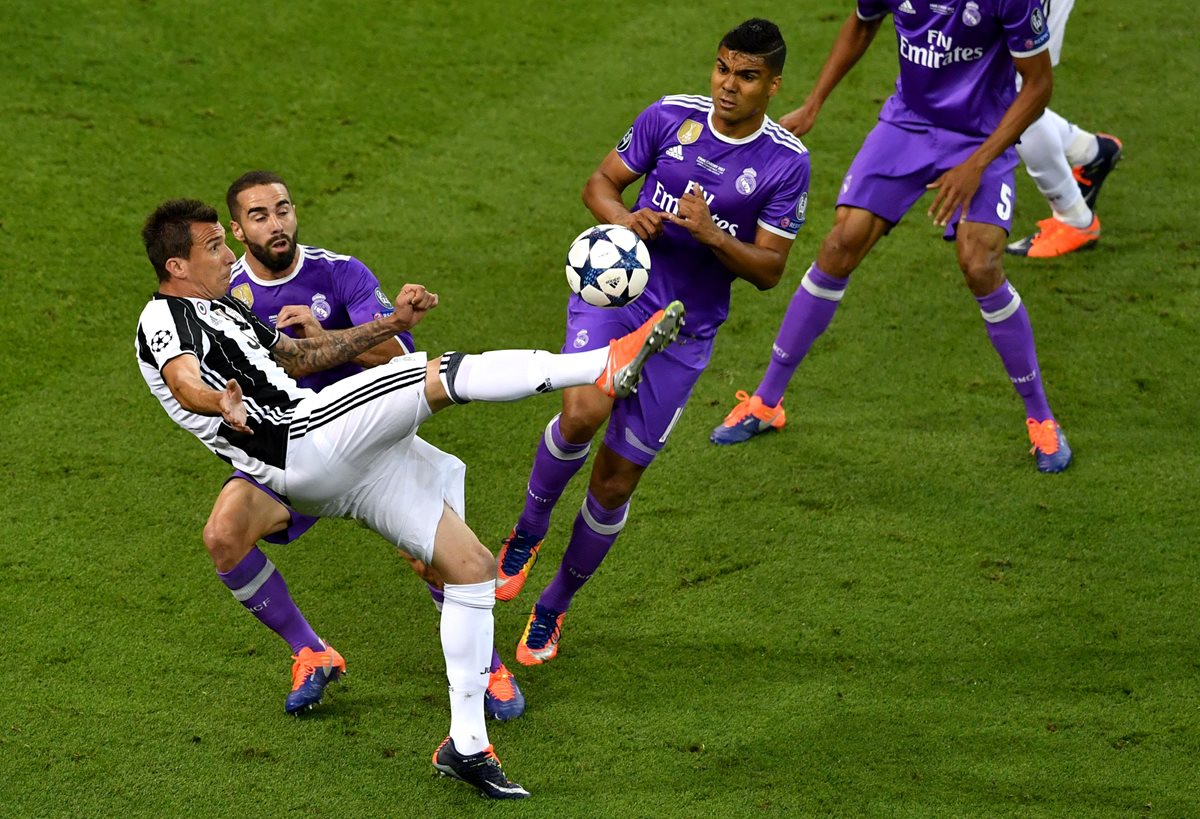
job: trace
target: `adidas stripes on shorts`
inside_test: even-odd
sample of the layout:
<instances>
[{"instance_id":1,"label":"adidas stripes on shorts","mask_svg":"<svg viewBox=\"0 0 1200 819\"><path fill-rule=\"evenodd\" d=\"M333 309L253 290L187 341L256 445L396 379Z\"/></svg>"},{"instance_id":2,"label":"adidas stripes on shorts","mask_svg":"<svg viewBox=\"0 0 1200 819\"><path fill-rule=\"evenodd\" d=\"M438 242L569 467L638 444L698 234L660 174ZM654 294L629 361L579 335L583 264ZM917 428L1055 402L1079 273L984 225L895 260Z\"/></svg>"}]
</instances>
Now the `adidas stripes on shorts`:
<instances>
[{"instance_id":1,"label":"adidas stripes on shorts","mask_svg":"<svg viewBox=\"0 0 1200 819\"><path fill-rule=\"evenodd\" d=\"M292 415L285 472L287 498L295 509L308 515L351 518L370 528L415 558L430 563L434 549L434 536L446 503L462 518L465 514L465 463L416 436L419 425L433 413L424 397L426 354L419 351L349 377L298 403Z\"/></svg>"}]
</instances>

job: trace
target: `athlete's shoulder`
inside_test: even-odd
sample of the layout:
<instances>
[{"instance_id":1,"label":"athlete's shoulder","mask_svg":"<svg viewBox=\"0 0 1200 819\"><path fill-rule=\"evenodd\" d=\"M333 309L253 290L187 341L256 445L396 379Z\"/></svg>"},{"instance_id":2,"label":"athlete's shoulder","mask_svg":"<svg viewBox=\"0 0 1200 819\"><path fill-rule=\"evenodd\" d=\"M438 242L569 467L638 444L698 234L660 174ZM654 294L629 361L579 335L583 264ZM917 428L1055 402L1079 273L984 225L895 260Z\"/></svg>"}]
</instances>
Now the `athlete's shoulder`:
<instances>
[{"instance_id":1,"label":"athlete's shoulder","mask_svg":"<svg viewBox=\"0 0 1200 819\"><path fill-rule=\"evenodd\" d=\"M764 121L763 134L774 143L783 149L804 157L807 162L808 149L801 140L777 122L768 117Z\"/></svg>"},{"instance_id":2,"label":"athlete's shoulder","mask_svg":"<svg viewBox=\"0 0 1200 819\"><path fill-rule=\"evenodd\" d=\"M159 294L155 294L145 304L139 316L139 326L158 325L165 323L176 323L185 318L191 307L188 300L182 297Z\"/></svg>"},{"instance_id":3,"label":"athlete's shoulder","mask_svg":"<svg viewBox=\"0 0 1200 819\"><path fill-rule=\"evenodd\" d=\"M356 261L353 256L335 253L326 249L312 246L298 245L298 251L303 255L306 260L321 261L328 262L336 265L340 263L344 263Z\"/></svg>"},{"instance_id":4,"label":"athlete's shoulder","mask_svg":"<svg viewBox=\"0 0 1200 819\"><path fill-rule=\"evenodd\" d=\"M693 111L708 112L712 110L713 106L711 97L699 95L681 94L663 96L656 104L665 110L663 112L672 112L675 116L686 117Z\"/></svg>"},{"instance_id":5,"label":"athlete's shoulder","mask_svg":"<svg viewBox=\"0 0 1200 819\"><path fill-rule=\"evenodd\" d=\"M244 281L249 281L249 268L246 259L246 255L244 254L236 260L231 270L230 277L231 285Z\"/></svg>"}]
</instances>

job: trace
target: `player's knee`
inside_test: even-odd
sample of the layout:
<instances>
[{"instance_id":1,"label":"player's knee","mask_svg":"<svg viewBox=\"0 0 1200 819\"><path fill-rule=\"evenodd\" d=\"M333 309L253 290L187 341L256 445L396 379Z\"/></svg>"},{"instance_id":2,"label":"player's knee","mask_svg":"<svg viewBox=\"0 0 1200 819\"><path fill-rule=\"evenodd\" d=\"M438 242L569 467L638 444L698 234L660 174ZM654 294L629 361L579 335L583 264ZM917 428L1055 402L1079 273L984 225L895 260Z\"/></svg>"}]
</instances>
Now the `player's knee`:
<instances>
[{"instance_id":1,"label":"player's knee","mask_svg":"<svg viewBox=\"0 0 1200 819\"><path fill-rule=\"evenodd\" d=\"M959 262L966 283L974 295L986 295L996 290L1005 281L1001 253L981 245L976 246L960 249Z\"/></svg>"},{"instance_id":2,"label":"player's knee","mask_svg":"<svg viewBox=\"0 0 1200 819\"><path fill-rule=\"evenodd\" d=\"M833 276L844 276L850 274L864 255L866 237L843 222L835 225L825 238L820 249L818 263L822 271Z\"/></svg>"},{"instance_id":3,"label":"player's knee","mask_svg":"<svg viewBox=\"0 0 1200 819\"><path fill-rule=\"evenodd\" d=\"M228 571L244 558L253 543L239 528L219 519L210 519L205 525L202 536L205 547L218 571Z\"/></svg>"},{"instance_id":4,"label":"player's knee","mask_svg":"<svg viewBox=\"0 0 1200 819\"><path fill-rule=\"evenodd\" d=\"M559 421L559 429L565 440L573 444L583 444L592 440L603 420L597 421L591 417L574 415L564 412Z\"/></svg>"},{"instance_id":5,"label":"player's knee","mask_svg":"<svg viewBox=\"0 0 1200 819\"><path fill-rule=\"evenodd\" d=\"M496 579L496 558L481 544L476 543L477 548L473 548L464 551L460 559L457 583L479 583ZM436 576L441 579L440 575Z\"/></svg>"},{"instance_id":6,"label":"player's knee","mask_svg":"<svg viewBox=\"0 0 1200 819\"><path fill-rule=\"evenodd\" d=\"M630 500L641 474L630 474L622 472L617 472L612 474L602 475L594 475L589 485L589 490L597 502L606 509L615 510Z\"/></svg>"}]
</instances>

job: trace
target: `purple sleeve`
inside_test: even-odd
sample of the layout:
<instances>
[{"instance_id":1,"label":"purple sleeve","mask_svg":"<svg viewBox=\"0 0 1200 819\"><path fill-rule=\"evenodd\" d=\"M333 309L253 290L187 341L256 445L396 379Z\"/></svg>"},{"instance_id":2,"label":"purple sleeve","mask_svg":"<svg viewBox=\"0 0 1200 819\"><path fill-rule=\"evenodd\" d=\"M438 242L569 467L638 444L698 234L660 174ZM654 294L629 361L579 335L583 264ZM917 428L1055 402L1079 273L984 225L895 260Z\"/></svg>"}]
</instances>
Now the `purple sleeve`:
<instances>
[{"instance_id":1,"label":"purple sleeve","mask_svg":"<svg viewBox=\"0 0 1200 819\"><path fill-rule=\"evenodd\" d=\"M367 323L380 316L392 315L394 309L373 273L362 262L355 258L351 258L337 276L339 290L338 295L345 307L352 326Z\"/></svg>"},{"instance_id":2,"label":"purple sleeve","mask_svg":"<svg viewBox=\"0 0 1200 819\"><path fill-rule=\"evenodd\" d=\"M791 163L789 172L780 183L760 213L758 219L758 225L771 232L784 237L793 238L797 235L799 228L805 223L810 173L810 158L805 154Z\"/></svg>"},{"instance_id":3,"label":"purple sleeve","mask_svg":"<svg viewBox=\"0 0 1200 819\"><path fill-rule=\"evenodd\" d=\"M1014 56L1020 58L1032 56L1048 47L1050 38L1050 31L1040 0L1001 0L1001 16L1010 53Z\"/></svg>"},{"instance_id":4,"label":"purple sleeve","mask_svg":"<svg viewBox=\"0 0 1200 819\"><path fill-rule=\"evenodd\" d=\"M637 117L616 148L623 162L635 173L646 175L656 164L660 146L661 100L644 109Z\"/></svg>"},{"instance_id":5,"label":"purple sleeve","mask_svg":"<svg viewBox=\"0 0 1200 819\"><path fill-rule=\"evenodd\" d=\"M857 5L857 16L862 20L866 21L878 19L884 16L889 12L889 8L887 4L884 0L858 0Z\"/></svg>"},{"instance_id":6,"label":"purple sleeve","mask_svg":"<svg viewBox=\"0 0 1200 819\"><path fill-rule=\"evenodd\" d=\"M344 304L352 326L364 324L379 317L391 315L394 311L394 307L380 285L377 279L367 266L357 259L352 257L338 276L339 290L338 296ZM406 352L414 351L413 338L410 332L404 332L397 336Z\"/></svg>"}]
</instances>

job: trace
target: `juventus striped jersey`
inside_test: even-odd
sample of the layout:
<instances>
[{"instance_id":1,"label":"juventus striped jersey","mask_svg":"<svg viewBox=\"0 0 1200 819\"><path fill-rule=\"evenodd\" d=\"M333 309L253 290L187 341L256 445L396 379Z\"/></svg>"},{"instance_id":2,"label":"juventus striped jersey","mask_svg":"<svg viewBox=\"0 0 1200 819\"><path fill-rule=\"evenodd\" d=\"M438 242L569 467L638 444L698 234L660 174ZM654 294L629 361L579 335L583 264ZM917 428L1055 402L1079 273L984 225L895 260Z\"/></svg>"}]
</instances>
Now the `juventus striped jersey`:
<instances>
[{"instance_id":1,"label":"juventus striped jersey","mask_svg":"<svg viewBox=\"0 0 1200 819\"><path fill-rule=\"evenodd\" d=\"M140 369L150 389L173 420L226 462L282 493L288 429L296 403L315 392L297 385L268 352L279 340L279 332L260 321L244 304L229 295L213 300L156 294L143 310L139 320L135 347ZM223 390L228 379L235 379L242 388L252 435L236 432L220 418L193 413L180 406L160 374L165 365L180 355L193 355L198 360L202 381L214 390Z\"/></svg>"}]
</instances>

